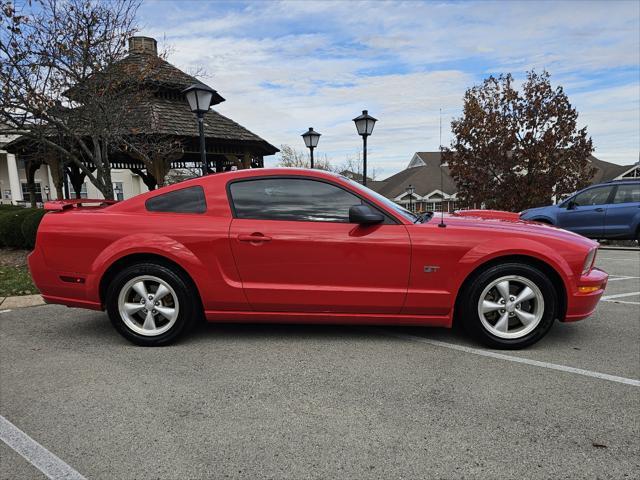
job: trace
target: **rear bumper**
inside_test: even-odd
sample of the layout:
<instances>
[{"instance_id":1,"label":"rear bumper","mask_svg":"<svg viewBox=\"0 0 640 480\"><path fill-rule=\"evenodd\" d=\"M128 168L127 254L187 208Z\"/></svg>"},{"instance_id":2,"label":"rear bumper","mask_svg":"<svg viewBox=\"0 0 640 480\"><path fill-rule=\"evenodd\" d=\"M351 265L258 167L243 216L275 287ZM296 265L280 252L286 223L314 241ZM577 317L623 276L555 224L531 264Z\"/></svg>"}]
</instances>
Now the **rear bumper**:
<instances>
[{"instance_id":1,"label":"rear bumper","mask_svg":"<svg viewBox=\"0 0 640 480\"><path fill-rule=\"evenodd\" d=\"M605 290L608 280L608 274L600 269L594 268L587 274L580 277L576 285L574 285L572 291L568 292L567 311L564 321L571 322L581 320L586 318L593 314L601 297ZM582 290L592 290L587 292L581 291L580 287L587 287Z\"/></svg>"},{"instance_id":2,"label":"rear bumper","mask_svg":"<svg viewBox=\"0 0 640 480\"><path fill-rule=\"evenodd\" d=\"M81 274L74 272L58 272L48 267L41 251L36 248L28 257L28 265L33 280L36 286L41 293L45 302L51 304L60 304L72 307L83 308L95 310L103 310L102 306L95 294L92 294L93 277L91 275ZM73 281L73 279L79 279L79 281Z\"/></svg>"}]
</instances>

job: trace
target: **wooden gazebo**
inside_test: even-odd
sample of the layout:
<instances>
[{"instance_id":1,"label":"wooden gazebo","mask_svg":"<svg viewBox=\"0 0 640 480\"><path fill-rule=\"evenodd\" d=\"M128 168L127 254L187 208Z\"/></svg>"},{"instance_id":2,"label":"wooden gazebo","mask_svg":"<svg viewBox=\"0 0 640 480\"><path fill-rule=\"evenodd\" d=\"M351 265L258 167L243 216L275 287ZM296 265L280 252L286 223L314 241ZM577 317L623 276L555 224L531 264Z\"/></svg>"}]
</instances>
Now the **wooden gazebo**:
<instances>
[{"instance_id":1,"label":"wooden gazebo","mask_svg":"<svg viewBox=\"0 0 640 480\"><path fill-rule=\"evenodd\" d=\"M143 94L134 96L129 108L132 125L127 125L135 135L143 135L151 144L155 139L174 140L180 147L164 167L175 169L200 167L199 134L196 119L184 97L183 90L194 84L202 83L194 77L182 71L158 56L156 39L146 37L131 37L129 41L129 53L124 59L112 66L117 75L127 75L135 78L136 88ZM264 166L264 156L272 155L279 151L276 147L229 118L212 109L204 117L204 125L206 152L210 173L226 171L231 169L260 168ZM125 147L110 155L111 167L117 169L129 169L141 176L149 188L154 188L158 183L153 171L133 153L129 154ZM41 163L49 163L46 155L39 159L38 149L28 137L21 137L7 144L4 149L27 161L27 177L33 177L29 170L37 169ZM66 164L65 169L77 195L84 179L80 169L71 164ZM216 93L213 103L219 103L225 100ZM72 99L76 93L75 88L65 94ZM85 161L85 166L92 167L91 161Z\"/></svg>"}]
</instances>

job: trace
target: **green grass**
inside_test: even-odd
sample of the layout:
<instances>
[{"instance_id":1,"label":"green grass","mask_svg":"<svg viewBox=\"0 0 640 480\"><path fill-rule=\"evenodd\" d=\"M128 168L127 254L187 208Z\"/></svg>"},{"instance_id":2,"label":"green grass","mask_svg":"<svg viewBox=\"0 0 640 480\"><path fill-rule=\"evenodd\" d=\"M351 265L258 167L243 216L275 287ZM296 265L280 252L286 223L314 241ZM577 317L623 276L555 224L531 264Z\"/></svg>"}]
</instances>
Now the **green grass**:
<instances>
[{"instance_id":1,"label":"green grass","mask_svg":"<svg viewBox=\"0 0 640 480\"><path fill-rule=\"evenodd\" d=\"M36 294L38 291L34 285L27 267L25 266L0 266L0 297L22 295Z\"/></svg>"}]
</instances>

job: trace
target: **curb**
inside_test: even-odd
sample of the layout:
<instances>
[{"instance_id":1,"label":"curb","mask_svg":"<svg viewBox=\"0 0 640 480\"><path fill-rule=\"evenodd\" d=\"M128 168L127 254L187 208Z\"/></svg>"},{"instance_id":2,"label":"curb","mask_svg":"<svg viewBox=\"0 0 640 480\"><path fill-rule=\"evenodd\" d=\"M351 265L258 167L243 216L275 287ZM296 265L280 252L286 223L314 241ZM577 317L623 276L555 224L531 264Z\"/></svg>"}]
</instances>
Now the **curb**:
<instances>
[{"instance_id":1,"label":"curb","mask_svg":"<svg viewBox=\"0 0 640 480\"><path fill-rule=\"evenodd\" d=\"M1 296L0 306L3 310L7 310L21 308L45 305L45 303L41 295L26 295L22 296L15 296L5 297L3 300Z\"/></svg>"},{"instance_id":2,"label":"curb","mask_svg":"<svg viewBox=\"0 0 640 480\"><path fill-rule=\"evenodd\" d=\"M624 247L604 246L599 246L598 248L599 250L618 251L629 251L640 252L640 248L636 247Z\"/></svg>"}]
</instances>

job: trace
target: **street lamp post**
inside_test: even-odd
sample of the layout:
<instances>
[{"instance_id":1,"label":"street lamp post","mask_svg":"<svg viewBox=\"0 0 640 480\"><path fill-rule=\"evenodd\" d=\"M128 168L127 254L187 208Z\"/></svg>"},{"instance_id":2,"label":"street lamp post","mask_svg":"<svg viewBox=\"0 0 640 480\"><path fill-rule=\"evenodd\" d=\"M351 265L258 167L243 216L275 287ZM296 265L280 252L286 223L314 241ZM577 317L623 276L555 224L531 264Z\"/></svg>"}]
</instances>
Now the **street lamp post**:
<instances>
[{"instance_id":1,"label":"street lamp post","mask_svg":"<svg viewBox=\"0 0 640 480\"><path fill-rule=\"evenodd\" d=\"M204 126L203 120L204 114L208 112L211 106L225 100L218 95L216 91L203 84L193 84L181 92L185 95L192 112L196 115L199 129L200 151L202 174L205 177L208 173L208 165L206 153Z\"/></svg>"},{"instance_id":2,"label":"street lamp post","mask_svg":"<svg viewBox=\"0 0 640 480\"><path fill-rule=\"evenodd\" d=\"M308 131L301 135L302 136L306 146L310 151L310 168L313 169L314 167L314 163L313 150L317 147L321 134L313 130L310 126Z\"/></svg>"},{"instance_id":3,"label":"street lamp post","mask_svg":"<svg viewBox=\"0 0 640 480\"><path fill-rule=\"evenodd\" d=\"M412 198L415 191L415 188L410 184L406 189L407 194L408 192L409 198L409 210L413 212L413 205Z\"/></svg>"},{"instance_id":4,"label":"street lamp post","mask_svg":"<svg viewBox=\"0 0 640 480\"><path fill-rule=\"evenodd\" d=\"M372 132L377 119L369 115L367 110L363 110L361 115L353 119L359 135L363 136L363 179L362 184L366 187L367 175L367 137L371 135Z\"/></svg>"}]
</instances>

